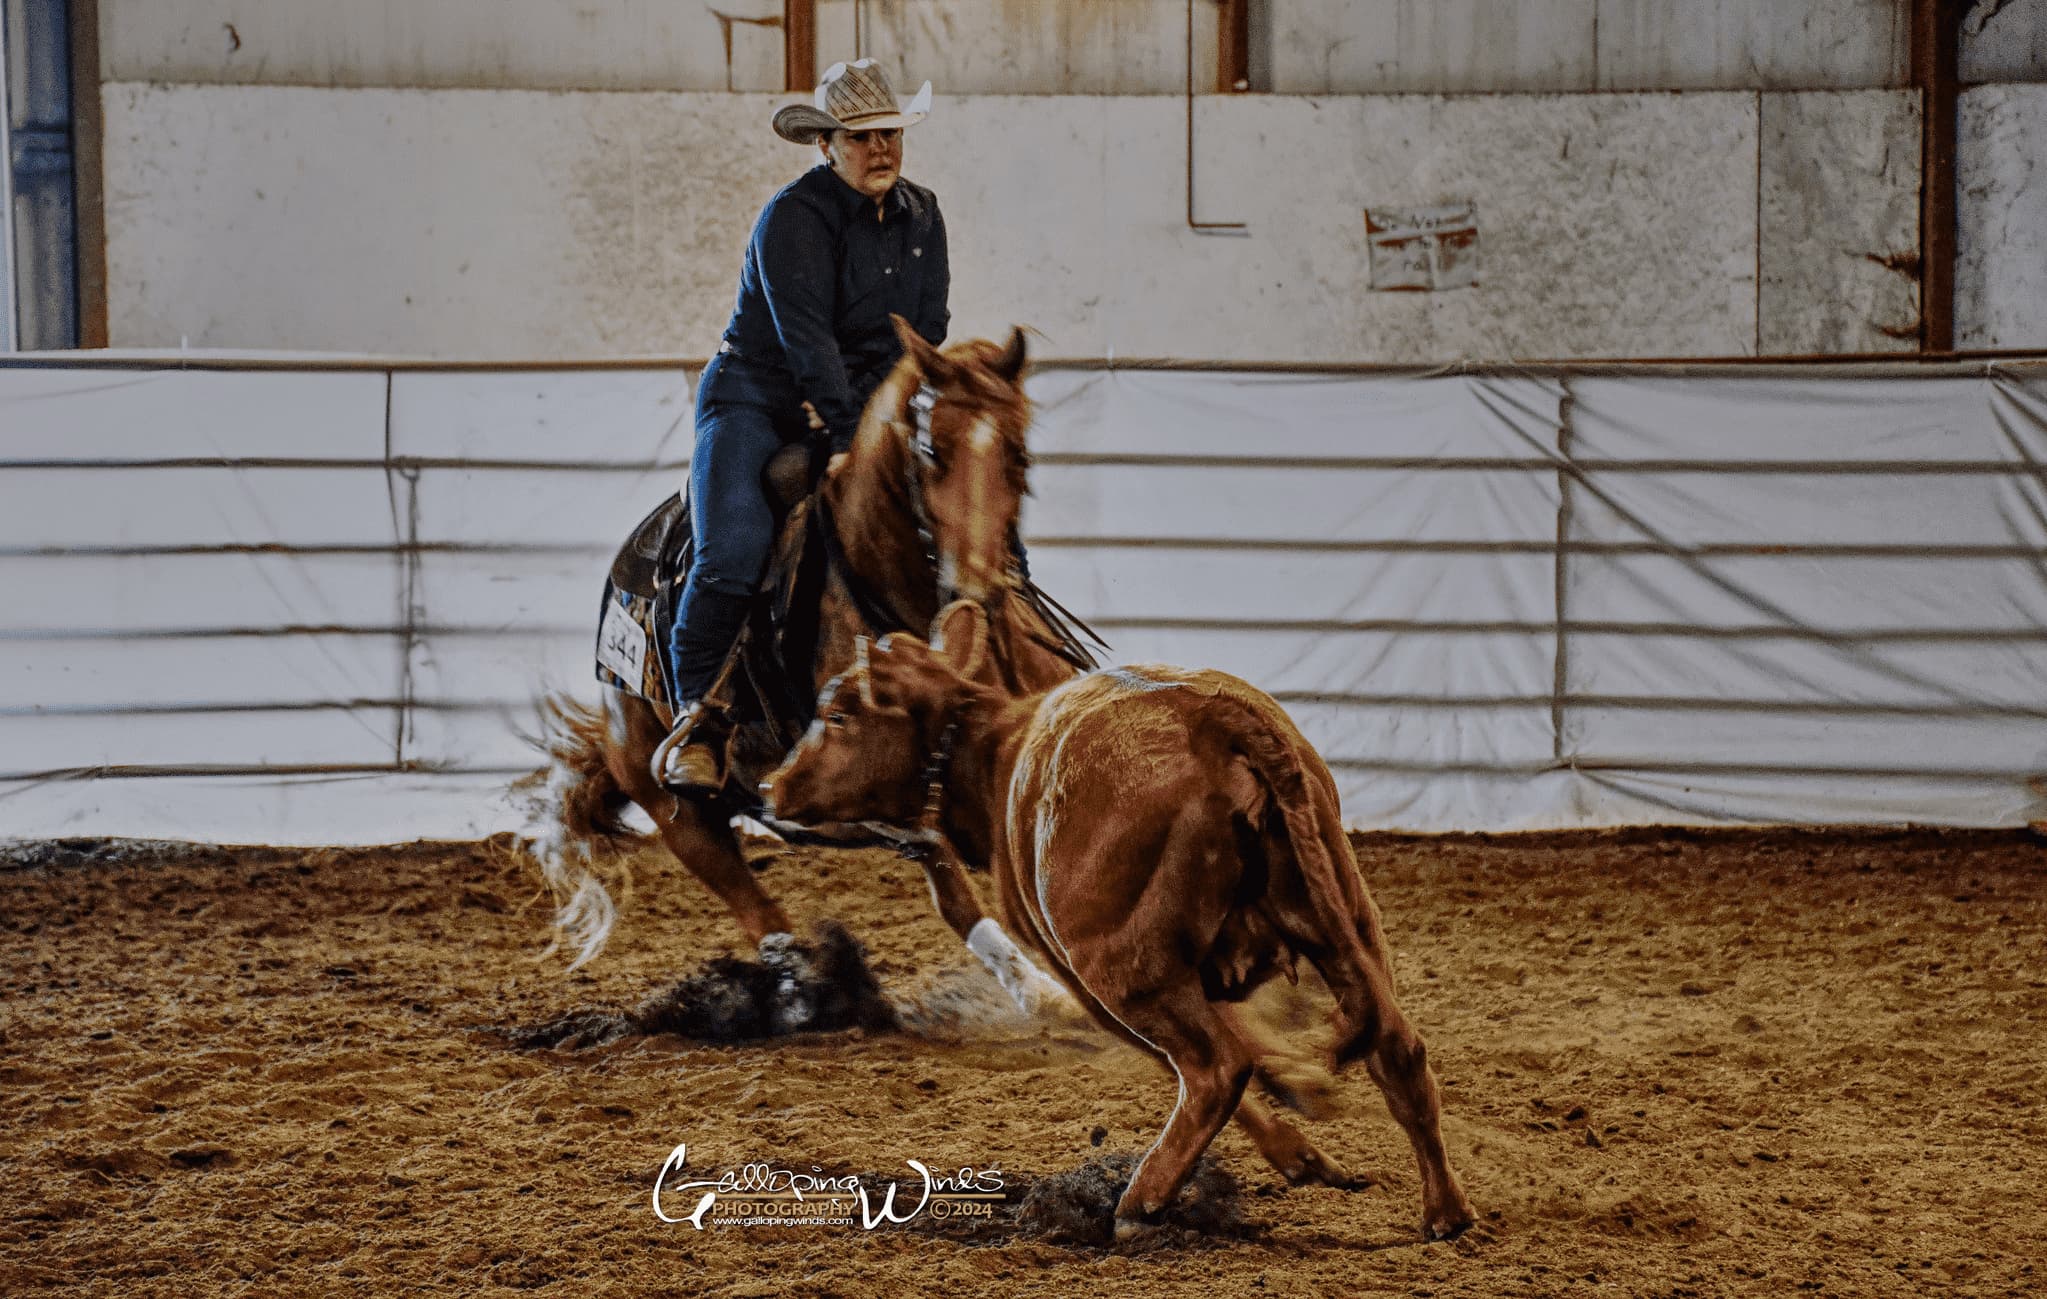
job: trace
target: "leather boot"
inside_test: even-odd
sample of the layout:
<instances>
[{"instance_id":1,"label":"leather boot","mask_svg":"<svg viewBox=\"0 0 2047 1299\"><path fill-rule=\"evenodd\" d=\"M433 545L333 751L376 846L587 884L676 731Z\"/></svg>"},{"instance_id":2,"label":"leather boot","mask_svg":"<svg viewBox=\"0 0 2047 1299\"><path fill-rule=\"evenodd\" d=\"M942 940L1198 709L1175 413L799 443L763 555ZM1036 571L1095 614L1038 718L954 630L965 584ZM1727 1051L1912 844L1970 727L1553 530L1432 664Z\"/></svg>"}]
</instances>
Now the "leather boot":
<instances>
[{"instance_id":1,"label":"leather boot","mask_svg":"<svg viewBox=\"0 0 2047 1299\"><path fill-rule=\"evenodd\" d=\"M733 730L728 713L721 707L705 700L693 705L680 716L670 734L655 751L651 763L653 777L661 785L677 793L714 794L722 790L726 782L728 752Z\"/></svg>"}]
</instances>

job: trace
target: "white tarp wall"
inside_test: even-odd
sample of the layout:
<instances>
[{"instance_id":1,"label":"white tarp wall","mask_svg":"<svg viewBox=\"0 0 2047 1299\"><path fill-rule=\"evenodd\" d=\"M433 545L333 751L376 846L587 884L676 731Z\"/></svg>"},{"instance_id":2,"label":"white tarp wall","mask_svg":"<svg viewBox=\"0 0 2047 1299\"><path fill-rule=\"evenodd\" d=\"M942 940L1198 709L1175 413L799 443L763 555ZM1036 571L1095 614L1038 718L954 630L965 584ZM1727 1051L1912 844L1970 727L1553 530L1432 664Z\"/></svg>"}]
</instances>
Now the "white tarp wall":
<instances>
[{"instance_id":1,"label":"white tarp wall","mask_svg":"<svg viewBox=\"0 0 2047 1299\"><path fill-rule=\"evenodd\" d=\"M1040 583L1112 640L1118 657L1225 667L1279 696L1332 763L1353 825L1423 830L1548 828L1644 822L2017 823L2040 814L2028 780L2047 770L2047 363L1885 369L1723 367L1682 372L1607 365L1418 375L1047 369L1035 376L1037 465L1026 530ZM589 656L605 564L626 529L681 481L691 445L690 366L565 370L248 368L31 364L0 378L0 836L136 835L292 843L468 836L517 825L503 787L536 761L520 738L544 688L595 696Z\"/></svg>"}]
</instances>

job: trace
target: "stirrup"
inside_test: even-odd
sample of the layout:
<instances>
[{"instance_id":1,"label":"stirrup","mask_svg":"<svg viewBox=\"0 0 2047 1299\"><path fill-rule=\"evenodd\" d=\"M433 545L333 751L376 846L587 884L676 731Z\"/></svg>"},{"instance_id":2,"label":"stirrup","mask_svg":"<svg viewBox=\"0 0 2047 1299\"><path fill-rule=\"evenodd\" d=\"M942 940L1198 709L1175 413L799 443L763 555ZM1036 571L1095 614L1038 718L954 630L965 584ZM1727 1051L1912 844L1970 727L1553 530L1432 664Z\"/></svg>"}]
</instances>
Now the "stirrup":
<instances>
[{"instance_id":1,"label":"stirrup","mask_svg":"<svg viewBox=\"0 0 2047 1299\"><path fill-rule=\"evenodd\" d=\"M676 793L713 794L721 791L726 781L725 748L729 735L720 724L724 719L720 711L700 703L685 712L651 756L650 771L657 784Z\"/></svg>"}]
</instances>

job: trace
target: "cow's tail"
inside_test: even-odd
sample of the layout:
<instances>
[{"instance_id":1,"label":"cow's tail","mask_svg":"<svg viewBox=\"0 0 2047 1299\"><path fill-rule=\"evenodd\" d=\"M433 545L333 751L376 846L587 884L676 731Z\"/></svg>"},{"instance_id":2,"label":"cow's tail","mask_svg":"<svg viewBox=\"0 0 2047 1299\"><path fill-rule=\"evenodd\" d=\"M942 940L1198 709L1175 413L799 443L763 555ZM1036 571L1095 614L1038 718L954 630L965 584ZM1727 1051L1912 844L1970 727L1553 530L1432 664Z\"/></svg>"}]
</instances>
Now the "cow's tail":
<instances>
[{"instance_id":1,"label":"cow's tail","mask_svg":"<svg viewBox=\"0 0 2047 1299\"><path fill-rule=\"evenodd\" d=\"M1319 806L1316 774L1307 770L1300 746L1279 728L1284 725L1248 703L1223 694L1216 698L1230 713L1230 743L1250 764L1269 795L1270 809L1279 815L1328 956L1318 963L1338 1001L1344 1018L1333 1058L1338 1069L1369 1050L1379 1031L1377 1000L1371 993L1376 962L1361 931L1361 917L1344 885L1343 871L1353 870L1334 807Z\"/></svg>"},{"instance_id":2,"label":"cow's tail","mask_svg":"<svg viewBox=\"0 0 2047 1299\"><path fill-rule=\"evenodd\" d=\"M614 852L631 846L641 838L619 819L630 800L611 770L612 724L605 712L553 694L542 703L542 733L535 740L549 761L536 783L528 810L528 830L520 842L539 871L555 905L554 939L543 956L562 951L572 954L571 971L601 952L617 920L617 907L595 868L599 850Z\"/></svg>"}]
</instances>

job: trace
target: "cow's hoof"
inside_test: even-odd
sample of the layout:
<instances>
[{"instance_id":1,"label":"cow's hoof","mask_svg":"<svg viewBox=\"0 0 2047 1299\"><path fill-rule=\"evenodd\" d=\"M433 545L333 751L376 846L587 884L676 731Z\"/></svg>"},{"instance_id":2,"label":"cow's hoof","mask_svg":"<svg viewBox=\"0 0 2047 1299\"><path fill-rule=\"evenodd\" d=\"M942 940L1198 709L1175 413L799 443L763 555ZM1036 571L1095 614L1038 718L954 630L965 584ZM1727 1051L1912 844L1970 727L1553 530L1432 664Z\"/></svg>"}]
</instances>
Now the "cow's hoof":
<instances>
[{"instance_id":1,"label":"cow's hoof","mask_svg":"<svg viewBox=\"0 0 2047 1299\"><path fill-rule=\"evenodd\" d=\"M1299 1176L1288 1179L1297 1185L1316 1184L1335 1189L1350 1191L1365 1190L1375 1185L1377 1179L1367 1174L1352 1174L1341 1165L1315 1150L1311 1150L1303 1161Z\"/></svg>"},{"instance_id":2,"label":"cow's hoof","mask_svg":"<svg viewBox=\"0 0 2047 1299\"><path fill-rule=\"evenodd\" d=\"M1451 1241L1464 1234L1473 1224L1474 1220L1468 1208L1460 1211L1432 1217L1423 1223L1423 1238L1428 1242Z\"/></svg>"}]
</instances>

